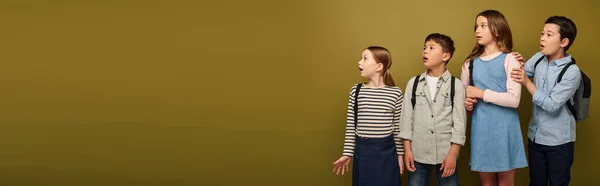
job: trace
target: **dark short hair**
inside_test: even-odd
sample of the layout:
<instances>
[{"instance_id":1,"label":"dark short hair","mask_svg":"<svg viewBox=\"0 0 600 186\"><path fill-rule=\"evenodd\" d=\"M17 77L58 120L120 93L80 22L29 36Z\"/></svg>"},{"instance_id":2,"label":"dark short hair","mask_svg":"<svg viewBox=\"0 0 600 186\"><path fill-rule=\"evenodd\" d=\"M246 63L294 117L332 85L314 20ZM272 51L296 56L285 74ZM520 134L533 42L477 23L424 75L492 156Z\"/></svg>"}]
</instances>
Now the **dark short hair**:
<instances>
[{"instance_id":1,"label":"dark short hair","mask_svg":"<svg viewBox=\"0 0 600 186\"><path fill-rule=\"evenodd\" d=\"M455 51L454 42L449 36L443 34L437 33L433 33L431 34L430 34L426 37L425 42L430 41L432 41L438 44L442 47L442 51L445 53L450 53L451 57L450 58L446 63L448 63L452 57Z\"/></svg>"},{"instance_id":2,"label":"dark short hair","mask_svg":"<svg viewBox=\"0 0 600 186\"><path fill-rule=\"evenodd\" d=\"M562 16L551 16L553 17L549 17L546 21L545 24L555 24L559 26L560 27L559 32L561 41L565 38L569 38L569 44L565 47L564 51L566 52L568 50L575 40L577 33L577 29L575 23L570 19L566 17Z\"/></svg>"}]
</instances>

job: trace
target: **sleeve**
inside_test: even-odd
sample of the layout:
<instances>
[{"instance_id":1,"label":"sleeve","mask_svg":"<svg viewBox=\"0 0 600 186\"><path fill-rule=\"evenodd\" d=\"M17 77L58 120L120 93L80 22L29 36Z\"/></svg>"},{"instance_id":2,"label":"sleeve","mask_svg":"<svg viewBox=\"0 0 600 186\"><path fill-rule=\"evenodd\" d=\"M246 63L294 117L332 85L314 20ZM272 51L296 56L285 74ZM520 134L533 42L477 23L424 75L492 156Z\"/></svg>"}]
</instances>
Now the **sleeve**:
<instances>
[{"instance_id":1,"label":"sleeve","mask_svg":"<svg viewBox=\"0 0 600 186\"><path fill-rule=\"evenodd\" d=\"M403 139L412 140L413 126L413 106L411 101L412 97L412 86L415 80L415 76L412 79L408 81L405 91L404 99L404 103L402 109L402 113L400 120L400 131L398 135L398 139Z\"/></svg>"},{"instance_id":2,"label":"sleeve","mask_svg":"<svg viewBox=\"0 0 600 186\"><path fill-rule=\"evenodd\" d=\"M535 54L525 63L524 68L524 70L527 76L529 77L533 77L535 73L535 64L539 58L543 56L544 55L540 52L539 52Z\"/></svg>"},{"instance_id":3,"label":"sleeve","mask_svg":"<svg viewBox=\"0 0 600 186\"><path fill-rule=\"evenodd\" d=\"M355 139L355 135L354 116L354 112L355 112L353 107L355 103L354 97L354 93L356 89L356 86L355 86L351 88L348 105L347 120L346 128L344 145L343 154L345 156L354 156Z\"/></svg>"},{"instance_id":4,"label":"sleeve","mask_svg":"<svg viewBox=\"0 0 600 186\"><path fill-rule=\"evenodd\" d=\"M403 96L401 89L400 92L398 99L396 100L396 104L395 106L393 123L394 123L392 132L393 136L397 136L399 134L400 130L400 119L402 115L402 111L404 99ZM401 139L396 137L397 138L394 138L395 143L398 156L399 155L404 155L404 149L403 144Z\"/></svg>"},{"instance_id":5,"label":"sleeve","mask_svg":"<svg viewBox=\"0 0 600 186\"><path fill-rule=\"evenodd\" d=\"M536 90L533 95L533 103L541 108L546 111L551 113L554 112L564 105L572 97L573 97L579 85L580 85L581 75L579 68L575 64L566 71L562 78L561 82L556 84L552 89L548 91L544 91L540 89Z\"/></svg>"},{"instance_id":6,"label":"sleeve","mask_svg":"<svg viewBox=\"0 0 600 186\"><path fill-rule=\"evenodd\" d=\"M496 92L488 89L484 91L484 95L483 100L487 102L502 106L507 107L517 108L520 102L521 90L521 84L516 82L511 78L510 73L513 68L520 68L520 63L511 55L507 55L505 61L505 69L507 78L506 82L507 92Z\"/></svg>"},{"instance_id":7,"label":"sleeve","mask_svg":"<svg viewBox=\"0 0 600 186\"><path fill-rule=\"evenodd\" d=\"M454 88L456 93L454 97L454 106L452 114L453 123L453 127L451 137L451 142L459 145L464 146L466 139L466 117L467 119L466 113L466 109L463 105L466 97L464 85L457 83Z\"/></svg>"},{"instance_id":8,"label":"sleeve","mask_svg":"<svg viewBox=\"0 0 600 186\"><path fill-rule=\"evenodd\" d=\"M469 73L470 60L469 62L468 60L464 62L461 73L461 80L464 86L465 87L469 86L470 82L470 71Z\"/></svg>"}]
</instances>

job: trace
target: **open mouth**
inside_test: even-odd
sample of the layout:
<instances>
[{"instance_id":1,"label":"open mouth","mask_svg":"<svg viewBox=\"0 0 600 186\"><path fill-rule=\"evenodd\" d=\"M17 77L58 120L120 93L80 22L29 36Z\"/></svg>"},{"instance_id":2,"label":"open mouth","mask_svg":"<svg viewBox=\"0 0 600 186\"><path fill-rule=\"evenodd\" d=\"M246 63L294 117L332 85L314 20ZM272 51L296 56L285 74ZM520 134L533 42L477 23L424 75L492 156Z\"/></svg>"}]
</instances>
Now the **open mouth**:
<instances>
[{"instance_id":1,"label":"open mouth","mask_svg":"<svg viewBox=\"0 0 600 186\"><path fill-rule=\"evenodd\" d=\"M424 62L425 61L428 61L428 58L427 57L423 57Z\"/></svg>"},{"instance_id":2,"label":"open mouth","mask_svg":"<svg viewBox=\"0 0 600 186\"><path fill-rule=\"evenodd\" d=\"M359 71L361 71L362 73L363 69L359 67L359 69L358 67Z\"/></svg>"},{"instance_id":3,"label":"open mouth","mask_svg":"<svg viewBox=\"0 0 600 186\"><path fill-rule=\"evenodd\" d=\"M482 39L482 36L476 36L477 39Z\"/></svg>"}]
</instances>

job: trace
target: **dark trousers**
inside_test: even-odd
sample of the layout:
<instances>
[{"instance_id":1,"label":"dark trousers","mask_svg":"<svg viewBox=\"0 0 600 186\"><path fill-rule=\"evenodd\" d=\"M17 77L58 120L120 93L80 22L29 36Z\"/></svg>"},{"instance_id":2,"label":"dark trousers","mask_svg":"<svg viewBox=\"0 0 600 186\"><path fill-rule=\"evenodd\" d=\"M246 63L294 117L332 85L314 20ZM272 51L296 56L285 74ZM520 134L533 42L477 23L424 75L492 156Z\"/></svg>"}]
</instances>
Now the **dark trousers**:
<instances>
[{"instance_id":1,"label":"dark trousers","mask_svg":"<svg viewBox=\"0 0 600 186\"><path fill-rule=\"evenodd\" d=\"M556 146L549 146L538 144L533 141L529 140L528 146L529 158L530 186L552 186L568 186L571 178L570 173L570 169L574 160L574 142L571 142Z\"/></svg>"},{"instance_id":2,"label":"dark trousers","mask_svg":"<svg viewBox=\"0 0 600 186\"><path fill-rule=\"evenodd\" d=\"M440 170L442 164L432 165L428 164L424 164L414 161L416 170L413 172L408 171L408 186L430 186L430 175L432 171L436 171L437 183L438 186L459 186L458 173L458 167L454 174L448 177L443 178L441 177L444 170Z\"/></svg>"}]
</instances>

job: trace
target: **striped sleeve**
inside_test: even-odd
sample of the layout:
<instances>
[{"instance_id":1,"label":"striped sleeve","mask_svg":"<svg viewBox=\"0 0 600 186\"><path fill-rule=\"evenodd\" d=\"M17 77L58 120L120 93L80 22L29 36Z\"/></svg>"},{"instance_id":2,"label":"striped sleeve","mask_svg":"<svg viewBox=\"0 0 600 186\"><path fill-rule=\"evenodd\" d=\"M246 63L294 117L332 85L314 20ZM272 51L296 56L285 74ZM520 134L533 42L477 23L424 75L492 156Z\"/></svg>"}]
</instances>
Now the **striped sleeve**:
<instances>
[{"instance_id":1,"label":"striped sleeve","mask_svg":"<svg viewBox=\"0 0 600 186\"><path fill-rule=\"evenodd\" d=\"M348 105L347 118L345 137L343 153L344 156L354 156L355 139L355 135L354 130L355 132L354 119L354 110L353 106L355 102L354 97L354 93L356 89L356 85L354 86L353 86L350 92Z\"/></svg>"},{"instance_id":2,"label":"striped sleeve","mask_svg":"<svg viewBox=\"0 0 600 186\"><path fill-rule=\"evenodd\" d=\"M399 89L399 95L396 101L393 119L393 135L398 155L404 155L404 149L402 141L398 136L400 132L400 124L401 112L403 104L403 95L401 91Z\"/></svg>"}]
</instances>

